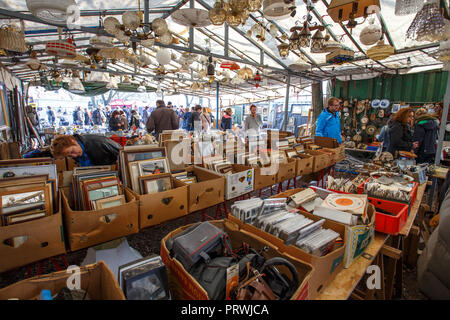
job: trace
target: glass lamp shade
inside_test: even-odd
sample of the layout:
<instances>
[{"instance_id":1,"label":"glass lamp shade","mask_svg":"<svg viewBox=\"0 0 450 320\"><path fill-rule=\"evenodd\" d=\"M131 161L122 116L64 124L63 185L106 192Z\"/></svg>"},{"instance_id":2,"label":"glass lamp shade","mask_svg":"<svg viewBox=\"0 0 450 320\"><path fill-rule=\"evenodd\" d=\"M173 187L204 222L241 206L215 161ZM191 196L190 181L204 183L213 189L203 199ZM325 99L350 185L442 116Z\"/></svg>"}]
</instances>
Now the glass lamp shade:
<instances>
[{"instance_id":1,"label":"glass lamp shade","mask_svg":"<svg viewBox=\"0 0 450 320\"><path fill-rule=\"evenodd\" d=\"M248 0L248 10L251 12L255 12L259 10L262 6L263 1L261 0Z\"/></svg>"},{"instance_id":2,"label":"glass lamp shade","mask_svg":"<svg viewBox=\"0 0 450 320\"><path fill-rule=\"evenodd\" d=\"M130 30L135 30L138 28L139 28L141 22L139 13L135 11L126 11L122 16L122 21L124 26Z\"/></svg>"},{"instance_id":3,"label":"glass lamp shade","mask_svg":"<svg viewBox=\"0 0 450 320\"><path fill-rule=\"evenodd\" d=\"M222 1L216 1L213 7L209 12L209 18L211 21L213 25L222 25L226 20L227 16L227 12L224 8L223 3Z\"/></svg>"},{"instance_id":4,"label":"glass lamp shade","mask_svg":"<svg viewBox=\"0 0 450 320\"><path fill-rule=\"evenodd\" d=\"M289 53L289 45L284 43L281 44L277 46L279 47L277 47L279 52L280 56L283 58L287 57Z\"/></svg>"},{"instance_id":5,"label":"glass lamp shade","mask_svg":"<svg viewBox=\"0 0 450 320\"><path fill-rule=\"evenodd\" d=\"M311 49L312 54L313 53L321 53L323 49L325 40L323 35L321 31L319 30L318 29L312 38Z\"/></svg>"},{"instance_id":6,"label":"glass lamp shade","mask_svg":"<svg viewBox=\"0 0 450 320\"><path fill-rule=\"evenodd\" d=\"M239 11L240 12L248 8L248 0L229 0L229 4L231 8L235 11Z\"/></svg>"},{"instance_id":7,"label":"glass lamp shade","mask_svg":"<svg viewBox=\"0 0 450 320\"><path fill-rule=\"evenodd\" d=\"M311 41L311 33L308 26L306 25L305 25L300 33L299 38L299 47L306 48L310 47Z\"/></svg>"},{"instance_id":8,"label":"glass lamp shade","mask_svg":"<svg viewBox=\"0 0 450 320\"><path fill-rule=\"evenodd\" d=\"M68 89L73 92L85 92L85 89L81 81L78 77L74 77L70 83Z\"/></svg>"},{"instance_id":9,"label":"glass lamp shade","mask_svg":"<svg viewBox=\"0 0 450 320\"><path fill-rule=\"evenodd\" d=\"M294 30L289 38L289 49L292 50L298 50L299 35L297 31L295 30Z\"/></svg>"},{"instance_id":10,"label":"glass lamp shade","mask_svg":"<svg viewBox=\"0 0 450 320\"><path fill-rule=\"evenodd\" d=\"M157 36L160 36L168 32L168 26L165 20L160 18L155 18L157 19L154 19L151 25L152 30L154 31Z\"/></svg>"},{"instance_id":11,"label":"glass lamp shade","mask_svg":"<svg viewBox=\"0 0 450 320\"><path fill-rule=\"evenodd\" d=\"M34 58L30 58L26 63L27 66L32 70L36 71L41 69L42 65L41 63L38 59Z\"/></svg>"},{"instance_id":12,"label":"glass lamp shade","mask_svg":"<svg viewBox=\"0 0 450 320\"><path fill-rule=\"evenodd\" d=\"M171 54L170 50L163 48L164 49L160 49L156 54L156 60L162 65L164 65L170 63L171 59Z\"/></svg>"},{"instance_id":13,"label":"glass lamp shade","mask_svg":"<svg viewBox=\"0 0 450 320\"><path fill-rule=\"evenodd\" d=\"M159 37L159 42L163 44L167 45L171 44L173 39L172 35L168 32Z\"/></svg>"},{"instance_id":14,"label":"glass lamp shade","mask_svg":"<svg viewBox=\"0 0 450 320\"><path fill-rule=\"evenodd\" d=\"M239 26L242 20L241 13L238 11L236 11L232 10L228 12L227 17L227 22L230 26L235 27Z\"/></svg>"},{"instance_id":15,"label":"glass lamp shade","mask_svg":"<svg viewBox=\"0 0 450 320\"><path fill-rule=\"evenodd\" d=\"M77 4L75 0L60 0L56 1L52 0L26 0L26 4L29 11L35 16L47 22L55 23L66 23L68 16L68 8L70 13L70 9L73 5L73 8L77 7Z\"/></svg>"}]
</instances>

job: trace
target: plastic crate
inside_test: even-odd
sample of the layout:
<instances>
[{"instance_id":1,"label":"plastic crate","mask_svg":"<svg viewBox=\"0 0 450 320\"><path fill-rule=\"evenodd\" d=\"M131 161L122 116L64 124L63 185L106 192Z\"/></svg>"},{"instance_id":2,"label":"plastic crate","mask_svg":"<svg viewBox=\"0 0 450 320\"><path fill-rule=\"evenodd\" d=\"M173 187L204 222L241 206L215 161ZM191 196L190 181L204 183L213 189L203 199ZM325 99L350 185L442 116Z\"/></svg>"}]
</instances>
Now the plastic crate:
<instances>
[{"instance_id":1,"label":"plastic crate","mask_svg":"<svg viewBox=\"0 0 450 320\"><path fill-rule=\"evenodd\" d=\"M376 209L380 209L392 213L393 215L386 214L376 210L375 225L375 230L379 232L388 234L393 235L397 235L401 231L405 224L408 218L409 212L409 208L408 204L386 200L370 197L368 197L369 202L374 205ZM345 192L331 189L326 189L335 193L346 194L350 194ZM315 190L314 186L309 188L311 188Z\"/></svg>"}]
</instances>

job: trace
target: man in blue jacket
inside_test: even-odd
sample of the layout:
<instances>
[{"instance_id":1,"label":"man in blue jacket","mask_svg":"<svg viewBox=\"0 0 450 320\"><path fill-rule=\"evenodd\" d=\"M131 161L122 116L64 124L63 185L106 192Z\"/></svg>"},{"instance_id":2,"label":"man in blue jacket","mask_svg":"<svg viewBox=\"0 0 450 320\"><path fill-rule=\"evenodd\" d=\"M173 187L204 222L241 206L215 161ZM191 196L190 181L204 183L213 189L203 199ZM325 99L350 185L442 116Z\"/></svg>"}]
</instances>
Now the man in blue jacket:
<instances>
[{"instance_id":1,"label":"man in blue jacket","mask_svg":"<svg viewBox=\"0 0 450 320\"><path fill-rule=\"evenodd\" d=\"M315 133L316 136L335 138L340 145L342 142L341 132L340 119L338 112L339 108L340 108L339 99L332 97L328 100L328 107L324 109L317 119Z\"/></svg>"}]
</instances>

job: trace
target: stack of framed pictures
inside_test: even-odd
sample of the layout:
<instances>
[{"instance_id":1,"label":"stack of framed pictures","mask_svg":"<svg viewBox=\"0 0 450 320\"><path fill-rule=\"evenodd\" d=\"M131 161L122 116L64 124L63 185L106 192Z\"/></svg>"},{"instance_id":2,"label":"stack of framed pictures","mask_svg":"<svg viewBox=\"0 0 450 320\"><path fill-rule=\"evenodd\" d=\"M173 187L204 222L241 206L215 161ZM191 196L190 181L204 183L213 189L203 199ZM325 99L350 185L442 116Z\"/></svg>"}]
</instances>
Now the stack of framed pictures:
<instances>
[{"instance_id":1,"label":"stack of framed pictures","mask_svg":"<svg viewBox=\"0 0 450 320\"><path fill-rule=\"evenodd\" d=\"M198 180L194 172L192 171L182 171L180 172L179 172L172 174L173 177L185 183L186 184L197 183L198 181Z\"/></svg>"},{"instance_id":2,"label":"stack of framed pictures","mask_svg":"<svg viewBox=\"0 0 450 320\"><path fill-rule=\"evenodd\" d=\"M216 157L214 158L204 159L204 164L207 169L212 170L218 173L225 174L231 174L233 173L233 169L232 165L228 160L224 159L219 159Z\"/></svg>"},{"instance_id":3,"label":"stack of framed pictures","mask_svg":"<svg viewBox=\"0 0 450 320\"><path fill-rule=\"evenodd\" d=\"M123 182L136 193L141 194L149 194L169 190L173 188L170 172L171 172L169 162L166 156L166 149L163 147L157 147L150 145L142 145L140 146L127 146L122 150L120 152L120 169Z\"/></svg>"},{"instance_id":4,"label":"stack of framed pictures","mask_svg":"<svg viewBox=\"0 0 450 320\"><path fill-rule=\"evenodd\" d=\"M73 200L76 210L96 210L103 209L124 204L126 201L122 191L121 185L117 171L112 171L110 166L93 166L89 167L75 168L74 171L72 181Z\"/></svg>"},{"instance_id":5,"label":"stack of framed pictures","mask_svg":"<svg viewBox=\"0 0 450 320\"><path fill-rule=\"evenodd\" d=\"M53 159L49 158L35 158L33 159L24 159L6 160L0 161L0 222L1 226L6 226L34 220L54 214L59 209L57 197L57 185L56 166Z\"/></svg>"}]
</instances>

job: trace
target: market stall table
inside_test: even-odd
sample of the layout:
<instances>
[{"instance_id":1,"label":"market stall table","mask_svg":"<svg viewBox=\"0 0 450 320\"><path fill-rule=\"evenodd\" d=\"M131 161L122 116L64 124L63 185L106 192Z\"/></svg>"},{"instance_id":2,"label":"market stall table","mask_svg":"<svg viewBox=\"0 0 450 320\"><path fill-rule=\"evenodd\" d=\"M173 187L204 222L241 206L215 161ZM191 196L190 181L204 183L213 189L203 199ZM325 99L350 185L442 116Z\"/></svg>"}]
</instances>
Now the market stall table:
<instances>
[{"instance_id":1,"label":"market stall table","mask_svg":"<svg viewBox=\"0 0 450 320\"><path fill-rule=\"evenodd\" d=\"M419 186L415 203L412 207L406 224L397 236L392 237L392 246L386 246L386 241L392 236L376 232L373 240L364 253L359 257L355 261L350 267L341 271L332 282L317 298L317 300L344 300L349 298L357 285L366 273L367 269L373 262L376 258L381 265L383 277L386 281L385 287L382 285L383 292L382 297L388 299L392 298L394 282L397 289L397 297L401 291L403 278L402 274L403 270L402 266L403 262L404 240L409 235L421 204L427 183L425 182ZM383 254L394 260L384 268Z\"/></svg>"}]
</instances>

